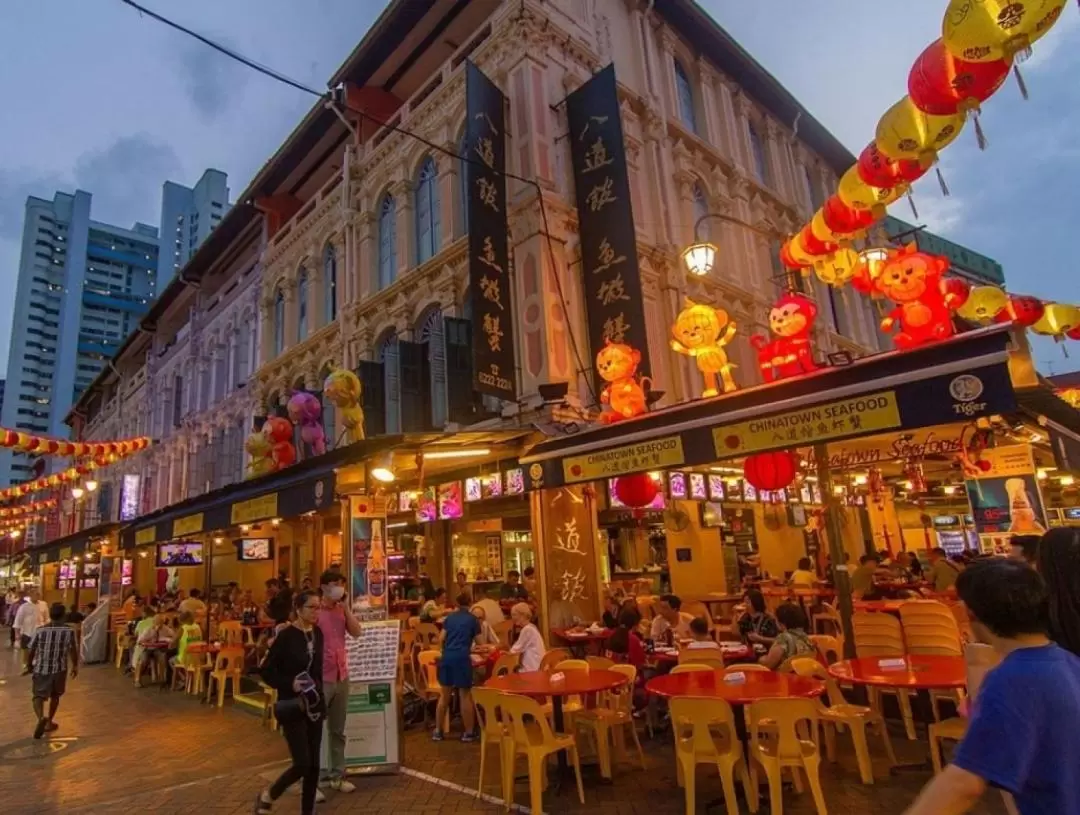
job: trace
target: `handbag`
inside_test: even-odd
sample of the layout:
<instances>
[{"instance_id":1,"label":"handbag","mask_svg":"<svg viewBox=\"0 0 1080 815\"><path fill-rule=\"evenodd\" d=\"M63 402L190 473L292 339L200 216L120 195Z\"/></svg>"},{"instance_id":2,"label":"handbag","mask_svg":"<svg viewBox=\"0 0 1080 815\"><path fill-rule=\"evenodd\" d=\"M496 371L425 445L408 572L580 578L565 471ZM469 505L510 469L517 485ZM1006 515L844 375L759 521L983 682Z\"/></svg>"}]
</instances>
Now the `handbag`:
<instances>
[{"instance_id":1,"label":"handbag","mask_svg":"<svg viewBox=\"0 0 1080 815\"><path fill-rule=\"evenodd\" d=\"M313 716L310 710L317 705L319 699L317 690L311 690L314 698L310 703L305 694L300 694L295 697L284 699L279 699L274 705L274 716L279 723L288 724L299 721L306 717L311 721L318 721L319 717L317 713ZM308 643L309 660L305 672L310 672L314 654L314 637Z\"/></svg>"}]
</instances>

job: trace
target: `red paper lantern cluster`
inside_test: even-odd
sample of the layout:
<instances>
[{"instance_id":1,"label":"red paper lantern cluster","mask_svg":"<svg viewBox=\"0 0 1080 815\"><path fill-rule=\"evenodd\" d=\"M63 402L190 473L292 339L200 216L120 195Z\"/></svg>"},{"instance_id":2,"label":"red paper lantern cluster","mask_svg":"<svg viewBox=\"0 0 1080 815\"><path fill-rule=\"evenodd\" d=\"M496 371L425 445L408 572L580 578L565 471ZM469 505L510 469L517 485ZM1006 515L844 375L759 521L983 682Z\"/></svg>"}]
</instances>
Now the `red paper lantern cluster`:
<instances>
[{"instance_id":1,"label":"red paper lantern cluster","mask_svg":"<svg viewBox=\"0 0 1080 815\"><path fill-rule=\"evenodd\" d=\"M744 479L758 490L775 491L787 488L794 480L799 468L799 457L794 451L782 450L749 455L744 462Z\"/></svg>"}]
</instances>

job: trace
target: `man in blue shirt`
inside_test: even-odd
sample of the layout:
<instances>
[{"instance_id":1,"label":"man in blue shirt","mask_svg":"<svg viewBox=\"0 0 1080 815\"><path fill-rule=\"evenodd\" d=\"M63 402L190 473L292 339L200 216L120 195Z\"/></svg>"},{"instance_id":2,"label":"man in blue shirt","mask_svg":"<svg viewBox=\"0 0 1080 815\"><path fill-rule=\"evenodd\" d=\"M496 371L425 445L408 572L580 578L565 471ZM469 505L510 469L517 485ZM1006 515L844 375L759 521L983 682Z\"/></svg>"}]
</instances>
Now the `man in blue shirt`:
<instances>
[{"instance_id":1,"label":"man in blue shirt","mask_svg":"<svg viewBox=\"0 0 1080 815\"><path fill-rule=\"evenodd\" d=\"M457 609L444 618L441 636L442 651L437 672L441 691L436 710L436 727L432 740L441 741L444 737L442 726L449 708L451 694L457 688L460 698L460 706L464 730L461 741L468 743L476 740L474 729L474 709L471 698L473 670L471 659L471 650L474 639L481 631L479 620L470 612L471 596L463 593L457 597Z\"/></svg>"},{"instance_id":2,"label":"man in blue shirt","mask_svg":"<svg viewBox=\"0 0 1080 815\"><path fill-rule=\"evenodd\" d=\"M997 559L976 562L957 577L956 590L967 608L975 637L993 647L1003 661L987 674L975 700L967 732L949 766L926 786L906 815L957 815L971 809L989 785L1013 794L1021 815L1080 815L1080 658L1052 643L1047 636L1047 591L1041 576L1025 564Z\"/></svg>"}]
</instances>

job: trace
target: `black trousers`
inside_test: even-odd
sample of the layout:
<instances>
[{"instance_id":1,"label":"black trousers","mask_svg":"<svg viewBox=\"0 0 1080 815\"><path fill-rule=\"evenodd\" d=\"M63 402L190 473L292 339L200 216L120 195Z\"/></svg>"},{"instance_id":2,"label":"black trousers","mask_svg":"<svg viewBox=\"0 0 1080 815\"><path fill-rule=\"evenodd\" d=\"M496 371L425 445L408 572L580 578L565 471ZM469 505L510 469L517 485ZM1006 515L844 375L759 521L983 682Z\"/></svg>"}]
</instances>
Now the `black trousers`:
<instances>
[{"instance_id":1,"label":"black trousers","mask_svg":"<svg viewBox=\"0 0 1080 815\"><path fill-rule=\"evenodd\" d=\"M319 774L320 751L323 725L322 720L312 722L306 715L301 718L281 725L289 750L292 763L271 786L269 791L271 799L276 800L295 782L302 781L301 806L301 815L309 815L313 814Z\"/></svg>"}]
</instances>

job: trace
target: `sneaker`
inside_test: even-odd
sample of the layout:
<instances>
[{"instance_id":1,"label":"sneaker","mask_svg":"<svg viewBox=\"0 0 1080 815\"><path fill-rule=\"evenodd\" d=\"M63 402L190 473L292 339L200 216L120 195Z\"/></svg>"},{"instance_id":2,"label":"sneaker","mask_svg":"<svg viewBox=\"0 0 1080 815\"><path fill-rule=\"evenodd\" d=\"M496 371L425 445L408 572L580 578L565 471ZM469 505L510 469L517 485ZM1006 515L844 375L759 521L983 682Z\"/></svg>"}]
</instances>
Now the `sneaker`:
<instances>
[{"instance_id":1,"label":"sneaker","mask_svg":"<svg viewBox=\"0 0 1080 815\"><path fill-rule=\"evenodd\" d=\"M315 800L318 803L324 803L328 800L325 794L322 790L316 789Z\"/></svg>"},{"instance_id":2,"label":"sneaker","mask_svg":"<svg viewBox=\"0 0 1080 815\"><path fill-rule=\"evenodd\" d=\"M46 727L46 732L53 732L58 729L59 725L53 721L49 720Z\"/></svg>"},{"instance_id":3,"label":"sneaker","mask_svg":"<svg viewBox=\"0 0 1080 815\"><path fill-rule=\"evenodd\" d=\"M302 794L302 782L297 782L288 788L288 794L298 797ZM324 803L328 800L322 789L316 788L315 802L320 803Z\"/></svg>"},{"instance_id":4,"label":"sneaker","mask_svg":"<svg viewBox=\"0 0 1080 815\"><path fill-rule=\"evenodd\" d=\"M44 718L39 719L34 731L33 736L34 739L41 739L45 733L48 722L49 721Z\"/></svg>"},{"instance_id":5,"label":"sneaker","mask_svg":"<svg viewBox=\"0 0 1080 815\"><path fill-rule=\"evenodd\" d=\"M444 741L444 733L440 730L435 730L432 734L432 741L439 742Z\"/></svg>"},{"instance_id":6,"label":"sneaker","mask_svg":"<svg viewBox=\"0 0 1080 815\"><path fill-rule=\"evenodd\" d=\"M356 786L345 778L339 777L331 780L329 784L330 788L336 791L344 793L350 793L355 791Z\"/></svg>"},{"instance_id":7,"label":"sneaker","mask_svg":"<svg viewBox=\"0 0 1080 815\"><path fill-rule=\"evenodd\" d=\"M478 741L478 736L474 733L464 733L460 739L462 743L473 743Z\"/></svg>"}]
</instances>

